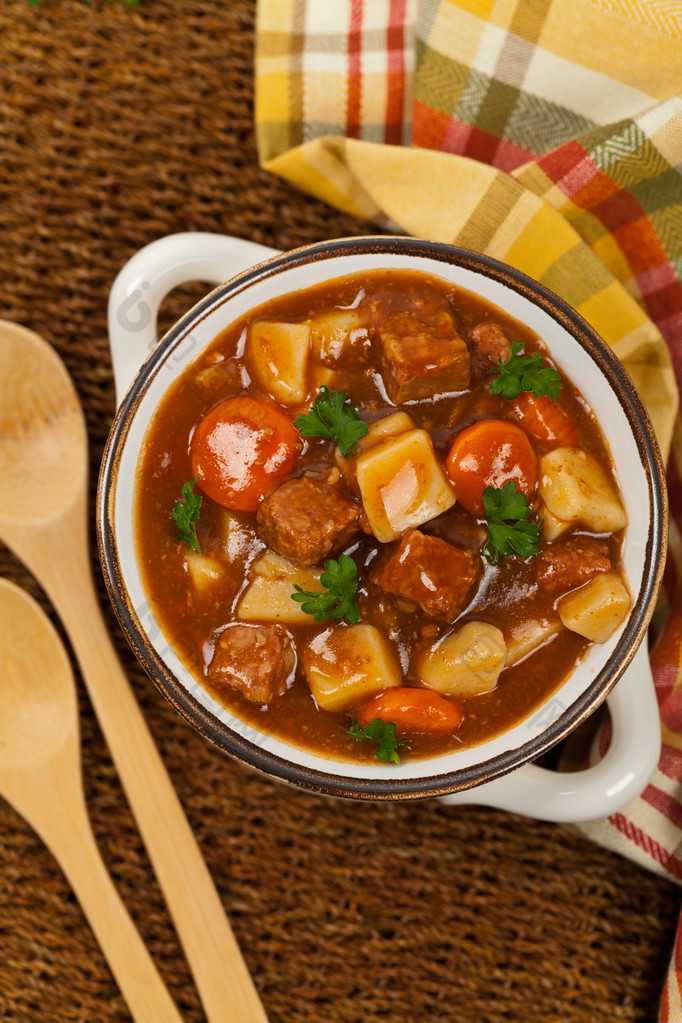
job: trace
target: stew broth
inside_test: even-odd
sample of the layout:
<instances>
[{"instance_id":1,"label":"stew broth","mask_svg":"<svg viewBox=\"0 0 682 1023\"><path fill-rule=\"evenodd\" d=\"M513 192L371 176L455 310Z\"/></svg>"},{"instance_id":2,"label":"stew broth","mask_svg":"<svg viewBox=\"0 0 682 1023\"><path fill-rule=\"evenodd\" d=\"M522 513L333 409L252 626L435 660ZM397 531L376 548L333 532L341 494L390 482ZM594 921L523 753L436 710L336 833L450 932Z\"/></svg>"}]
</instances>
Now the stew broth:
<instances>
[{"instance_id":1,"label":"stew broth","mask_svg":"<svg viewBox=\"0 0 682 1023\"><path fill-rule=\"evenodd\" d=\"M541 339L518 321L476 296L435 277L410 271L371 271L278 298L254 310L222 332L169 389L148 428L136 479L135 523L138 558L149 603L169 642L195 678L223 705L247 722L285 741L333 759L374 760L374 743L357 741L347 733L356 709L322 710L314 700L302 657L316 636L354 627L334 620L282 624L297 660L284 692L266 703L255 702L211 676L216 647L224 630L239 620L239 608L267 545L255 512L226 509L204 493L196 528L202 557L213 571L196 578L190 570L193 555L179 539L171 513L185 483L194 479L191 445L198 425L219 402L241 394L272 400L278 388L263 386L267 370L253 362L255 324L313 324L351 312L355 329L321 329L311 335L303 399L277 404L290 420L308 412L321 385L346 394L362 420L372 425L402 410L429 437L440 472L456 437L473 424L496 419L525 429L537 461L562 445L538 440L528 433L515 402L489 390L498 363L476 339L479 325L494 324L509 344L523 345L523 356L538 354L550 368L552 359ZM418 524L418 534L438 538L470 557L476 576L457 612L450 616L428 612L405 593L396 595L381 585L383 567L401 539L382 541L367 530L367 520L332 553L351 555L357 567L360 622L374 626L392 650L406 687L425 687L420 667L426 652L471 621L499 628L508 652L535 629L539 641L515 661L510 657L491 692L452 697L462 710L462 722L454 734L440 735L398 730L401 759L431 756L485 741L523 720L555 691L586 652L591 640L563 624L557 608L570 592L584 590L585 580L567 590L538 584L539 556L508 555L493 563L482 555L487 536L485 516L468 512L457 499L448 509ZM386 324L412 323L417 314L428 324L432 308L436 319L450 314L455 334L463 340L470 377L468 386L454 390L432 386L433 393L394 403L387 388ZM272 479L273 492L287 480L308 478L364 512L352 475L354 448L344 464L330 439L299 436L296 462L285 476ZM555 536L546 536L548 512L535 482L528 497L531 522L544 520L538 545L543 553L572 540L579 551L584 540L597 542L608 563L608 577L619 576L622 529L596 529L574 521ZM562 375L560 405L572 428L572 448L588 454L618 494L611 459L597 421L574 385ZM350 466L351 478L338 475L338 464Z\"/></svg>"}]
</instances>

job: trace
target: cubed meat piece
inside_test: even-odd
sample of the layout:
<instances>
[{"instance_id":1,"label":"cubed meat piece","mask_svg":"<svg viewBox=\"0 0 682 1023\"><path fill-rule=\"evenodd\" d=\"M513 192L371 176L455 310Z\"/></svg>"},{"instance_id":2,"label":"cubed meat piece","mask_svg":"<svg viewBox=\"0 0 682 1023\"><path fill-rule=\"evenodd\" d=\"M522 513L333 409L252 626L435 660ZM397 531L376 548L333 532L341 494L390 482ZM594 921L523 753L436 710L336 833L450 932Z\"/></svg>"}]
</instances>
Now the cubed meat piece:
<instances>
[{"instance_id":1,"label":"cubed meat piece","mask_svg":"<svg viewBox=\"0 0 682 1023\"><path fill-rule=\"evenodd\" d=\"M542 552L536 559L537 581L539 588L548 593L565 593L582 585L598 574L611 571L611 564L608 554L608 545L604 542L592 537L576 536L553 544Z\"/></svg>"},{"instance_id":2,"label":"cubed meat piece","mask_svg":"<svg viewBox=\"0 0 682 1023\"><path fill-rule=\"evenodd\" d=\"M249 701L262 704L268 704L284 692L295 665L296 657L288 635L279 625L249 625L233 624L227 626L219 635L212 660L208 669L208 677L216 686L226 686L238 691Z\"/></svg>"},{"instance_id":3,"label":"cubed meat piece","mask_svg":"<svg viewBox=\"0 0 682 1023\"><path fill-rule=\"evenodd\" d=\"M334 551L340 549L359 528L362 510L360 505L343 497L337 489L307 477L301 477L284 482L261 503L257 515L258 531L263 540L275 551L300 565L307 566L320 563Z\"/></svg>"},{"instance_id":4,"label":"cubed meat piece","mask_svg":"<svg viewBox=\"0 0 682 1023\"><path fill-rule=\"evenodd\" d=\"M443 306L427 306L413 310L401 310L388 315L378 328L382 374L387 391L392 401L397 404L410 400L431 397L437 393L462 391L468 388L470 380L470 355L465 342L458 333L444 299Z\"/></svg>"},{"instance_id":5,"label":"cubed meat piece","mask_svg":"<svg viewBox=\"0 0 682 1023\"><path fill-rule=\"evenodd\" d=\"M428 614L448 622L453 621L463 607L469 591L477 576L477 564L480 559L471 551L460 549L439 538L426 535L417 530L412 530L404 535L389 558L375 576L374 581L386 591L416 603Z\"/></svg>"},{"instance_id":6,"label":"cubed meat piece","mask_svg":"<svg viewBox=\"0 0 682 1023\"><path fill-rule=\"evenodd\" d=\"M505 362L511 357L511 344L500 327L492 322L484 322L473 328L469 334L469 340L473 366L475 371L484 372L498 365L498 360Z\"/></svg>"}]
</instances>

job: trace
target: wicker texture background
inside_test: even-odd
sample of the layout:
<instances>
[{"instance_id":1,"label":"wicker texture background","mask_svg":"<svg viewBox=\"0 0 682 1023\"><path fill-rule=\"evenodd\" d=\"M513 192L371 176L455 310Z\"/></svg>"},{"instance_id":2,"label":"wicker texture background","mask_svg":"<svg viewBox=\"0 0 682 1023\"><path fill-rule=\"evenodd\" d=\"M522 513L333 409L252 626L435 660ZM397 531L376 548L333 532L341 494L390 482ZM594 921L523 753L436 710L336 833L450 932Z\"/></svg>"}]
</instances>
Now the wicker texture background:
<instances>
[{"instance_id":1,"label":"wicker texture background","mask_svg":"<svg viewBox=\"0 0 682 1023\"><path fill-rule=\"evenodd\" d=\"M592 845L573 830L476 808L456 810L430 803L374 806L324 800L268 782L226 759L187 727L146 679L121 637L100 584L100 593L118 648L211 869L272 1023L436 1020L471 1023L505 1020L574 1023L653 1019L673 940L680 900L679 889ZM141 0L139 8L76 0L45 0L36 8L21 0L4 0L0 9L0 314L41 332L63 356L84 403L91 443L93 495L101 452L115 406L105 324L108 290L118 269L138 248L162 234L184 230L219 230L283 249L327 237L367 232L368 228L298 193L257 167L252 130L253 0ZM0 1019L16 1023L125 1022L129 1016L82 913L52 857L19 818L0 799ZM79 679L86 795L96 836L114 878L188 1023L204 1018L152 872ZM34 582L8 552L0 548L0 571L44 601ZM199 284L172 295L163 312L166 327L203 291Z\"/></svg>"}]
</instances>

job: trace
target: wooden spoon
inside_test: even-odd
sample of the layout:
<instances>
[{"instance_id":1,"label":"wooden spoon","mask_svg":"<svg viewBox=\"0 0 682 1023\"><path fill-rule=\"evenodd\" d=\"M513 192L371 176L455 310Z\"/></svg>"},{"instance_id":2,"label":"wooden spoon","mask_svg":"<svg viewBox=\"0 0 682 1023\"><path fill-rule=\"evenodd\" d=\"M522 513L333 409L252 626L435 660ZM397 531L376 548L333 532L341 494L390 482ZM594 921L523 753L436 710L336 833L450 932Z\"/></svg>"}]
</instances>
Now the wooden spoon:
<instances>
[{"instance_id":1,"label":"wooden spoon","mask_svg":"<svg viewBox=\"0 0 682 1023\"><path fill-rule=\"evenodd\" d=\"M22 559L48 593L69 634L97 717L162 889L199 992L209 1023L238 1020L242 1023L268 1023L265 1013L189 824L141 712L117 658L100 611L90 569L87 545L87 440L84 416L73 384L57 353L36 333L0 319L0 538Z\"/></svg>"},{"instance_id":2,"label":"wooden spoon","mask_svg":"<svg viewBox=\"0 0 682 1023\"><path fill-rule=\"evenodd\" d=\"M65 649L54 627L36 602L18 587L0 578L0 707L0 793L42 838L60 864L92 926L134 1019L140 1023L181 1023L181 1018L103 863L88 820L80 770L78 714L75 684Z\"/></svg>"}]
</instances>

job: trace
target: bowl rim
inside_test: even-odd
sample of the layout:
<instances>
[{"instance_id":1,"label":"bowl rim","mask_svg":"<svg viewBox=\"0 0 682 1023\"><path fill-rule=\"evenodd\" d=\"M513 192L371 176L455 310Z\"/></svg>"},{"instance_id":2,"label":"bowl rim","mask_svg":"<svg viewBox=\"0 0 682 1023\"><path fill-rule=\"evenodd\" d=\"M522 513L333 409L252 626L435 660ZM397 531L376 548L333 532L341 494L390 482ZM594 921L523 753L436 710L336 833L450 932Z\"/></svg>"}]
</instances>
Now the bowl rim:
<instances>
[{"instance_id":1,"label":"bowl rim","mask_svg":"<svg viewBox=\"0 0 682 1023\"><path fill-rule=\"evenodd\" d=\"M144 362L116 412L105 446L97 488L97 541L105 584L122 630L147 674L181 716L208 740L244 764L281 781L324 794L374 800L427 798L449 794L490 782L545 753L595 711L625 671L646 633L663 573L667 538L667 500L664 465L649 416L632 380L616 355L578 312L543 285L499 260L458 246L399 235L372 235L315 242L271 257L247 269L212 290L175 322ZM536 736L518 746L472 766L419 778L351 778L339 773L326 773L288 760L262 748L223 724L191 695L153 647L134 610L123 577L116 540L114 504L121 455L134 414L166 354L188 331L227 299L284 270L320 260L362 254L413 255L482 273L523 296L555 320L585 349L607 378L618 385L612 388L629 422L648 482L650 519L640 591L622 634L609 659L576 700Z\"/></svg>"}]
</instances>

